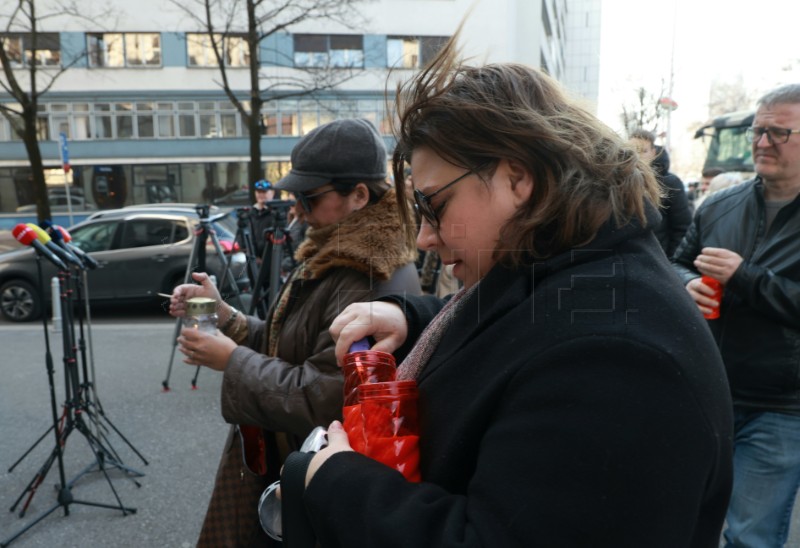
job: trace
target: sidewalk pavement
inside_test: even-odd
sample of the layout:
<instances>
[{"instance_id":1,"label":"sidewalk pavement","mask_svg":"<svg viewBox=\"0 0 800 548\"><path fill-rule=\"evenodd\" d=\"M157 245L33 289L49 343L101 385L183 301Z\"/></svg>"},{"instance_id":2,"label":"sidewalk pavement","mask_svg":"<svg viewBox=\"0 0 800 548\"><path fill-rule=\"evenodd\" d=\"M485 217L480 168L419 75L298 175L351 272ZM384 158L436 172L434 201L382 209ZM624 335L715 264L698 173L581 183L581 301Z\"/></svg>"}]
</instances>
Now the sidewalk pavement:
<instances>
[{"instance_id":1,"label":"sidewalk pavement","mask_svg":"<svg viewBox=\"0 0 800 548\"><path fill-rule=\"evenodd\" d=\"M167 317L136 324L94 325L91 331L97 398L110 422L129 443L109 427L108 444L116 451L122 464L144 473L139 487L117 467L109 467L110 480L124 507L136 507L136 513L125 516L122 511L79 504L70 504L68 517L61 506L10 544L15 548L52 547L194 547L210 495L217 464L228 429L219 412L220 374L206 369L200 371L197 390L190 389L195 368L182 363L182 354L176 350L170 380L170 392L161 392L173 345L174 323ZM53 425L42 323L18 325L6 323L0 325L0 474L0 542L4 542L57 503L58 465L55 461L33 497L24 519L17 516L27 497L23 498L13 514L8 511L45 463L56 444L52 431L9 473L9 468ZM92 471L79 478L71 490L74 499L118 506L108 481L94 465ZM67 439L63 460L67 482L96 461L83 434L74 429ZM49 331L58 414L65 400L62 334ZM148 462L146 466L132 449L137 449Z\"/></svg>"}]
</instances>

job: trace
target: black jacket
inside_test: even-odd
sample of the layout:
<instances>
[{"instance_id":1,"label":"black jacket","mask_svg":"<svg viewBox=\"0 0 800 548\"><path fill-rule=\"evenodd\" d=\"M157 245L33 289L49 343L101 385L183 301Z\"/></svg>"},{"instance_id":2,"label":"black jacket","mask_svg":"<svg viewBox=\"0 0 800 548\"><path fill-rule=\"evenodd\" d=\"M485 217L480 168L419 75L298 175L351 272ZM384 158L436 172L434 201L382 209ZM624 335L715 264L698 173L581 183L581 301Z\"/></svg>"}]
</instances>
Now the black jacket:
<instances>
[{"instance_id":1,"label":"black jacket","mask_svg":"<svg viewBox=\"0 0 800 548\"><path fill-rule=\"evenodd\" d=\"M722 363L707 327L649 230L633 224L619 229L608 225L593 242L527 268L511 269L495 266L459 312L419 378L422 484L407 483L400 474L354 452L335 454L319 469L303 498L322 547L475 547L584 546L716 547L730 492L732 408ZM442 303L432 296L405 299L411 339L415 339Z\"/></svg>"},{"instance_id":2,"label":"black jacket","mask_svg":"<svg viewBox=\"0 0 800 548\"><path fill-rule=\"evenodd\" d=\"M703 247L722 247L738 253L744 260L724 289L719 318L708 322L717 341L727 370L735 404L768 410L800 412L800 196L781 209L768 232L764 235L765 213L762 182L757 179L714 193L698 208L693 221L673 260L684 284L699 275L692 263Z\"/></svg>"},{"instance_id":3,"label":"black jacket","mask_svg":"<svg viewBox=\"0 0 800 548\"><path fill-rule=\"evenodd\" d=\"M266 246L266 242L265 231L274 226L275 221L275 217L271 208L267 206L260 209L253 206L250 211L251 227L251 233L257 258L263 258L264 251Z\"/></svg>"},{"instance_id":4,"label":"black jacket","mask_svg":"<svg viewBox=\"0 0 800 548\"><path fill-rule=\"evenodd\" d=\"M681 179L669 171L670 161L668 153L664 148L657 147L658 152L652 163L652 167L656 174L665 195L662 200L660 211L662 218L661 223L656 226L654 230L656 236L667 257L671 257L680 243L692 219L692 210L689 204L688 197Z\"/></svg>"}]
</instances>

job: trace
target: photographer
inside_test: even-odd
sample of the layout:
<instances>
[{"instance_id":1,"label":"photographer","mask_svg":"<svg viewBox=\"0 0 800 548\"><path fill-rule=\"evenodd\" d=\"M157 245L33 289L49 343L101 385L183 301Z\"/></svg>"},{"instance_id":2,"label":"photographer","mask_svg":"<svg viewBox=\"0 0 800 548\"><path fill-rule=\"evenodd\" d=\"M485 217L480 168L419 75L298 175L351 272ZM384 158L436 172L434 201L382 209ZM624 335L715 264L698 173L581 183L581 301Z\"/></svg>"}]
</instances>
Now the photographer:
<instances>
[{"instance_id":1,"label":"photographer","mask_svg":"<svg viewBox=\"0 0 800 548\"><path fill-rule=\"evenodd\" d=\"M266 244L265 231L273 226L274 222L274 215L268 203L274 199L275 195L275 190L270 182L262 179L253 184L256 198L256 202L250 211L251 232L254 244L256 259L260 266Z\"/></svg>"},{"instance_id":2,"label":"photographer","mask_svg":"<svg viewBox=\"0 0 800 548\"><path fill-rule=\"evenodd\" d=\"M292 170L274 188L294 193L298 211L309 225L307 236L294 255L299 262L282 288L265 321L241 313L221 301L218 291L204 272L192 275L200 285L184 284L174 288L169 312L178 318L185 315L187 298L210 297L218 300L219 331L212 335L185 328L178 339L186 364L205 366L223 372L221 407L223 418L231 424L251 426L230 430L198 546L270 546L270 540L260 528L257 510L258 499L267 486L278 478L282 462L291 450L296 450L312 429L342 418L343 376L336 364L335 345L327 328L347 304L391 294L421 294L414 261L416 254L412 226L401 222L409 216L407 201L386 183L386 149L382 138L372 124L363 118L333 121L306 134L291 151ZM259 432L264 452L244 463L242 446L253 427Z\"/></svg>"}]
</instances>

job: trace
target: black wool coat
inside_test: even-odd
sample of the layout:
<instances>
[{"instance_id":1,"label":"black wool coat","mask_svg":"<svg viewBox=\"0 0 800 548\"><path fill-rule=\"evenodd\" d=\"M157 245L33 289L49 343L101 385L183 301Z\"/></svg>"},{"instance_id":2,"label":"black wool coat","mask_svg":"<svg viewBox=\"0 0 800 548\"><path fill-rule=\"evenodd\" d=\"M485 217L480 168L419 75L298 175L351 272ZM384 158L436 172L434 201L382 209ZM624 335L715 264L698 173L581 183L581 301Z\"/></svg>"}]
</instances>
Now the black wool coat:
<instances>
[{"instance_id":1,"label":"black wool coat","mask_svg":"<svg viewBox=\"0 0 800 548\"><path fill-rule=\"evenodd\" d=\"M495 265L457 315L419 379L422 483L407 483L400 474L351 451L334 455L320 468L305 491L304 501L322 547L587 547L717 547L732 482L732 407L722 362L709 330L651 233L634 222L620 229L607 225L592 243L524 268L510 269ZM441 305L423 297L405 299L411 337L415 338Z\"/></svg>"}]
</instances>

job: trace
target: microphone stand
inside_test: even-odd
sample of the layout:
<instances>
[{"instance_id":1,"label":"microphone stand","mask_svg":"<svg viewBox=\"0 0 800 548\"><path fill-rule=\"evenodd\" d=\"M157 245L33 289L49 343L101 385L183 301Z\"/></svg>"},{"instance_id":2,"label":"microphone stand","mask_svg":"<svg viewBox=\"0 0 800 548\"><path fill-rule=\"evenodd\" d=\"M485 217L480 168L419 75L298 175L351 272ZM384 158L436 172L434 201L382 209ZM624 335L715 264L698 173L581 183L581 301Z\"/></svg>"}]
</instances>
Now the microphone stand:
<instances>
[{"instance_id":1,"label":"microphone stand","mask_svg":"<svg viewBox=\"0 0 800 548\"><path fill-rule=\"evenodd\" d=\"M84 337L84 324L83 317L84 309L88 317L88 288L85 283L86 277L86 270L82 270L83 276L82 280L75 279L76 285L76 303L83 303L85 307L77 306L79 331L78 347L81 357L83 381L80 385L84 412L91 420L95 428L94 440L97 445L99 460L90 464L69 482L70 486L96 466L102 467L101 461L127 472L129 477L138 488L142 485L133 477L141 477L145 474L123 464L121 459L106 435L108 425L146 465L150 464L145 458L119 430L107 416L98 397L96 390L93 360L91 364L91 377L87 368L86 343ZM82 281L84 289L84 298L81 298ZM87 333L91 333L91 327L87 322ZM73 342L74 340L74 320L71 324L73 328Z\"/></svg>"},{"instance_id":2,"label":"microphone stand","mask_svg":"<svg viewBox=\"0 0 800 548\"><path fill-rule=\"evenodd\" d=\"M38 488L44 481L53 464L57 462L59 473L58 493L56 503L18 531L0 543L0 548L4 548L58 509L63 508L65 516L70 516L70 506L74 504L121 510L123 514L136 513L136 509L124 506L106 470L105 465L109 451L102 444L101 440L90 431L83 417L92 416L85 399L86 393L80 382L74 338L70 281L71 277L69 269L59 269L59 277L61 284L60 298L62 307L62 335L66 401L60 419L58 415L53 377L54 372L46 314L42 314L45 338L46 360L53 426L12 466L12 470L52 429L55 437L54 447L43 464L9 510L14 512L23 498L28 495L19 513L20 518L24 517L32 499ZM63 459L64 451L69 435L75 430L83 434L99 468L103 473L117 502L115 505L75 499L71 490L74 481L66 482ZM44 278L41 266L41 252L37 249L37 270L41 295L44 295Z\"/></svg>"}]
</instances>

